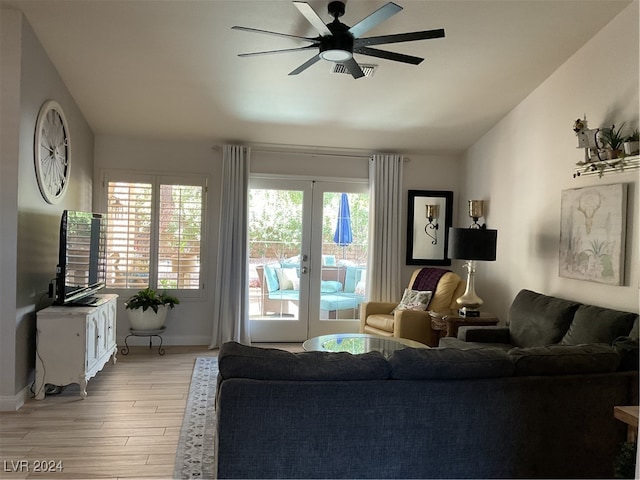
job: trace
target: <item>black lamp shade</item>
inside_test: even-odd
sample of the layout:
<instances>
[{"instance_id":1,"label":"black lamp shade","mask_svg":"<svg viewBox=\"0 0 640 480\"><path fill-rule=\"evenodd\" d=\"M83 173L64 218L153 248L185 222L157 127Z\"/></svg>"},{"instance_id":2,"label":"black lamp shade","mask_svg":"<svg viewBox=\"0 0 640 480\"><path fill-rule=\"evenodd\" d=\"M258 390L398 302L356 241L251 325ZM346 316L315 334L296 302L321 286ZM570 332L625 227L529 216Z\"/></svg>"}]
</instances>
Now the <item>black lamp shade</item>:
<instances>
[{"instance_id":1,"label":"black lamp shade","mask_svg":"<svg viewBox=\"0 0 640 480\"><path fill-rule=\"evenodd\" d=\"M497 230L462 228L449 228L448 251L448 258L455 259L491 261L496 261Z\"/></svg>"}]
</instances>

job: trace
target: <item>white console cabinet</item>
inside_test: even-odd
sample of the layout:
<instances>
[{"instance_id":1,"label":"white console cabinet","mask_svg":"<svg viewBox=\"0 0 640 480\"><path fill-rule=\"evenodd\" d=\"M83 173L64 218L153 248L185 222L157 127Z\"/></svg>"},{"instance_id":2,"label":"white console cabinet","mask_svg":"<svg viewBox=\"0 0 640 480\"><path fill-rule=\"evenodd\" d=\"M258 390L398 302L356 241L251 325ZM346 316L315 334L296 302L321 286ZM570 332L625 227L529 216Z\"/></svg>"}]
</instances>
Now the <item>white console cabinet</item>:
<instances>
[{"instance_id":1,"label":"white console cabinet","mask_svg":"<svg viewBox=\"0 0 640 480\"><path fill-rule=\"evenodd\" d=\"M52 306L37 312L36 375L34 390L36 400L42 400L45 396L45 386L49 384L59 386L64 386L75 383L79 384L82 398L86 397L86 387L89 380L97 374L112 357L115 365L117 348L116 341L116 315L118 294L95 295L104 302L97 306Z\"/></svg>"}]
</instances>

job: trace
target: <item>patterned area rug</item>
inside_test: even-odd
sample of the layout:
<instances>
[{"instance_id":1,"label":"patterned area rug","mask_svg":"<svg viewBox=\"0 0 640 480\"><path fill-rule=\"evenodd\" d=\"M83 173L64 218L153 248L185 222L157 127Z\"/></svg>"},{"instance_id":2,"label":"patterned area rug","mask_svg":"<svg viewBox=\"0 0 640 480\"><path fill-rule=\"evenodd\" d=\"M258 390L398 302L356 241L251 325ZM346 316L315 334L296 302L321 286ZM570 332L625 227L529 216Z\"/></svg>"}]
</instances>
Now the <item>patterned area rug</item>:
<instances>
[{"instance_id":1,"label":"patterned area rug","mask_svg":"<svg viewBox=\"0 0 640 480\"><path fill-rule=\"evenodd\" d=\"M216 386L218 371L218 362L216 357L197 357L195 363L186 408L177 449L173 479L214 479L214 460L215 402Z\"/></svg>"}]
</instances>

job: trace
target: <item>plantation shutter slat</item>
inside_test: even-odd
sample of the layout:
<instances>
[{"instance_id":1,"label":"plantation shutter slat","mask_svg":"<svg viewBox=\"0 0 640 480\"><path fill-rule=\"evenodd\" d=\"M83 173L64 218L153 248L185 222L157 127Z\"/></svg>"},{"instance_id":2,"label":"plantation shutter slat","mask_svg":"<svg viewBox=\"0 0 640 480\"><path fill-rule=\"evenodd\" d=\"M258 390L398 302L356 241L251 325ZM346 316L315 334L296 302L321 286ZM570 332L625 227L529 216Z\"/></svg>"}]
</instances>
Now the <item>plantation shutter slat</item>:
<instances>
[{"instance_id":1,"label":"plantation shutter slat","mask_svg":"<svg viewBox=\"0 0 640 480\"><path fill-rule=\"evenodd\" d=\"M200 272L202 217L202 196L203 190L201 186L183 185L164 185L160 186L159 228L158 245L159 284L166 288L191 289L198 289L200 285Z\"/></svg>"},{"instance_id":2,"label":"plantation shutter slat","mask_svg":"<svg viewBox=\"0 0 640 480\"><path fill-rule=\"evenodd\" d=\"M151 248L152 183L109 182L108 186L107 271L107 284L109 288L144 288L149 286L150 254Z\"/></svg>"}]
</instances>

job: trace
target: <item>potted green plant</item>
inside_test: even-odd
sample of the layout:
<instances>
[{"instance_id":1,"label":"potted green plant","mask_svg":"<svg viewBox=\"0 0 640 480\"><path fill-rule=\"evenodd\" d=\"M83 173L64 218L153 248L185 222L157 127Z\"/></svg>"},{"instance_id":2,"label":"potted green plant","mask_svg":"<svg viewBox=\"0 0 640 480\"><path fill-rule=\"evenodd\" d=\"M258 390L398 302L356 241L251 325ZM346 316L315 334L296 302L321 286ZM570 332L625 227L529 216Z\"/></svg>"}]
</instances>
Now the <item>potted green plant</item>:
<instances>
[{"instance_id":1,"label":"potted green plant","mask_svg":"<svg viewBox=\"0 0 640 480\"><path fill-rule=\"evenodd\" d=\"M180 303L179 299L165 292L159 293L149 287L139 291L125 302L125 307L133 330L148 331L159 330L163 328L168 310L173 308Z\"/></svg>"},{"instance_id":2,"label":"potted green plant","mask_svg":"<svg viewBox=\"0 0 640 480\"><path fill-rule=\"evenodd\" d=\"M615 124L609 129L602 129L602 138L609 155L609 159L616 159L622 154L622 150L625 137L621 132L624 125L624 122L616 131Z\"/></svg>"},{"instance_id":3,"label":"potted green plant","mask_svg":"<svg viewBox=\"0 0 640 480\"><path fill-rule=\"evenodd\" d=\"M624 151L626 155L637 155L640 150L640 133L638 127L632 131L632 133L625 139L624 144Z\"/></svg>"}]
</instances>

